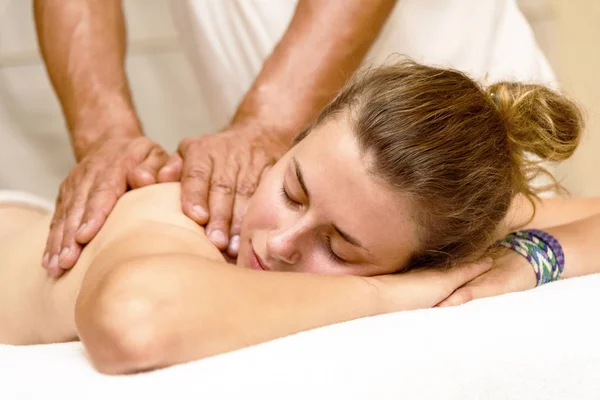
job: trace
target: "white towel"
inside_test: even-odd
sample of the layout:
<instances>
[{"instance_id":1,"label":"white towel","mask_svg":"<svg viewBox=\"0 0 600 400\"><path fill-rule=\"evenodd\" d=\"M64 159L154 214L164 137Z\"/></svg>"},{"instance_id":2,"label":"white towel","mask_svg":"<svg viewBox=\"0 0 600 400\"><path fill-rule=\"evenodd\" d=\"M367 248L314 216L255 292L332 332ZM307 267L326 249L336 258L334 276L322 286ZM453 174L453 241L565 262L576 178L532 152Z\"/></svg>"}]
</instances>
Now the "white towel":
<instances>
[{"instance_id":1,"label":"white towel","mask_svg":"<svg viewBox=\"0 0 600 400\"><path fill-rule=\"evenodd\" d=\"M498 399L600 399L600 328L596 320L600 303L600 274L553 283L534 290L475 301L459 307L404 312L363 319L313 330L227 354L154 372L116 377L99 374L90 365L80 343L22 347L0 346L0 399L143 399L164 398L191 399L394 399L479 399L491 400Z\"/></svg>"},{"instance_id":2,"label":"white towel","mask_svg":"<svg viewBox=\"0 0 600 400\"><path fill-rule=\"evenodd\" d=\"M0 190L0 205L7 204L23 205L26 206L43 210L44 211L51 212L55 209L53 203L49 200L31 193L21 191L13 190Z\"/></svg>"}]
</instances>

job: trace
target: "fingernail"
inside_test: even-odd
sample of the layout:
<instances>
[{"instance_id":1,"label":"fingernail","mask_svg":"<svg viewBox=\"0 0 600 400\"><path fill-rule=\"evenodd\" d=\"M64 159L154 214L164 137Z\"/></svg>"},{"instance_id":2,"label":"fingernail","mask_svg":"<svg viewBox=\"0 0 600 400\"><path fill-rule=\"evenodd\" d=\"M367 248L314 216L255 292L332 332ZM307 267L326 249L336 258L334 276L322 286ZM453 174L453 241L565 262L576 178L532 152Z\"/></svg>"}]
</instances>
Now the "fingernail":
<instances>
[{"instance_id":1,"label":"fingernail","mask_svg":"<svg viewBox=\"0 0 600 400\"><path fill-rule=\"evenodd\" d=\"M48 266L48 269L51 271L58 269L59 256L55 254L56 255L53 255Z\"/></svg>"},{"instance_id":2,"label":"fingernail","mask_svg":"<svg viewBox=\"0 0 600 400\"><path fill-rule=\"evenodd\" d=\"M238 235L234 235L231 239L229 243L228 250L229 253L232 253L237 254L239 250L240 242L240 236Z\"/></svg>"},{"instance_id":3,"label":"fingernail","mask_svg":"<svg viewBox=\"0 0 600 400\"><path fill-rule=\"evenodd\" d=\"M79 228L77 231L76 235L78 235L82 234L82 233L87 227L87 223L83 223Z\"/></svg>"},{"instance_id":4,"label":"fingernail","mask_svg":"<svg viewBox=\"0 0 600 400\"><path fill-rule=\"evenodd\" d=\"M56 278L61 275L61 269L57 267L56 269L49 269L48 272L51 277Z\"/></svg>"},{"instance_id":5,"label":"fingernail","mask_svg":"<svg viewBox=\"0 0 600 400\"><path fill-rule=\"evenodd\" d=\"M42 266L47 268L49 260L50 257L49 252L46 252L43 257L42 262Z\"/></svg>"},{"instance_id":6,"label":"fingernail","mask_svg":"<svg viewBox=\"0 0 600 400\"><path fill-rule=\"evenodd\" d=\"M204 208L198 205L194 205L192 208L192 213L199 219L204 219L208 217L208 214Z\"/></svg>"},{"instance_id":7,"label":"fingernail","mask_svg":"<svg viewBox=\"0 0 600 400\"><path fill-rule=\"evenodd\" d=\"M210 240L216 245L219 247L225 247L227 244L227 238L224 233L219 230L213 230L209 235Z\"/></svg>"},{"instance_id":8,"label":"fingernail","mask_svg":"<svg viewBox=\"0 0 600 400\"><path fill-rule=\"evenodd\" d=\"M64 248L63 248L59 256L60 260L64 260L70 253L71 252L70 248L66 247Z\"/></svg>"}]
</instances>

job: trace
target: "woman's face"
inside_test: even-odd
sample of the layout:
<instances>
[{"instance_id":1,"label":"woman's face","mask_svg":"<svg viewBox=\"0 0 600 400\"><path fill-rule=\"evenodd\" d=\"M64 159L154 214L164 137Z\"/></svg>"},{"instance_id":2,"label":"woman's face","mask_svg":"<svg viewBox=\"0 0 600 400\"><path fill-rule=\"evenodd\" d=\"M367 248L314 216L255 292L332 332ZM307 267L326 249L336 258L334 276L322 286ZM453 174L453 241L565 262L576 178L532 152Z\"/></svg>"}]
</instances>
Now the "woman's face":
<instances>
[{"instance_id":1,"label":"woman's face","mask_svg":"<svg viewBox=\"0 0 600 400\"><path fill-rule=\"evenodd\" d=\"M325 122L316 128L302 141L285 154L263 178L249 205L242 228L238 265L257 269L332 274L347 274L369 276L395 272L405 265L417 247L416 228L412 216L412 206L409 200L378 182L368 171L369 157L362 156L344 117Z\"/></svg>"}]
</instances>

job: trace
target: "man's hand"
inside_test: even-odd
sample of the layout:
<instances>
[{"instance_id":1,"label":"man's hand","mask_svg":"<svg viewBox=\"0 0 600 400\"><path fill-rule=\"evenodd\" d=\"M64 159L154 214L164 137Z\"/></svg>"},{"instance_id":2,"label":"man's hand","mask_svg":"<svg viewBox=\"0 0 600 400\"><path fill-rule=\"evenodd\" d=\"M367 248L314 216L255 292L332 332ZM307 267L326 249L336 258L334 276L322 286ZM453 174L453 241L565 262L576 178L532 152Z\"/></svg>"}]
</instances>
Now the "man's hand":
<instances>
[{"instance_id":1,"label":"man's hand","mask_svg":"<svg viewBox=\"0 0 600 400\"><path fill-rule=\"evenodd\" d=\"M460 305L475 299L495 296L507 293L522 291L533 289L536 285L536 278L534 270L525 257L511 250L506 250L506 253L493 262L492 269L478 277L472 280L456 290L449 296L438 304L438 307L443 307Z\"/></svg>"},{"instance_id":2,"label":"man's hand","mask_svg":"<svg viewBox=\"0 0 600 400\"><path fill-rule=\"evenodd\" d=\"M110 138L97 142L73 169L61 185L43 259L43 266L54 277L61 275L65 270L74 266L82 250L82 246L92 240L98 232L119 198L128 188L136 188L156 183L157 173L169 158L162 148L147 137L140 136L135 138Z\"/></svg>"},{"instance_id":3,"label":"man's hand","mask_svg":"<svg viewBox=\"0 0 600 400\"><path fill-rule=\"evenodd\" d=\"M206 232L211 241L222 251L226 250L229 256L236 257L239 249L239 238L242 221L250 198L256 189L262 174L282 156L288 146L283 140L263 131L250 124L238 123L219 133L196 138L188 138L181 142L178 151L160 171L158 176L159 182L181 181L182 207L184 213L199 224L206 225Z\"/></svg>"}]
</instances>

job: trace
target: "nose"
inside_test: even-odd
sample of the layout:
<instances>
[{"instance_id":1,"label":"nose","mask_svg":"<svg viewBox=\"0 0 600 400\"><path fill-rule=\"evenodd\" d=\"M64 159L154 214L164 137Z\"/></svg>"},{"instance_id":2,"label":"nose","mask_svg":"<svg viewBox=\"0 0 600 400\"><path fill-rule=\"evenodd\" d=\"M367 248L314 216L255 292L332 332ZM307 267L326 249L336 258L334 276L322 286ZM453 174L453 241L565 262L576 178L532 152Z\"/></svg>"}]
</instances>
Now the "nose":
<instances>
[{"instance_id":1,"label":"nose","mask_svg":"<svg viewBox=\"0 0 600 400\"><path fill-rule=\"evenodd\" d=\"M267 245L266 247L269 257L276 261L292 265L297 263L300 259L299 241L301 233L292 229L282 229L276 230L270 232L267 237Z\"/></svg>"}]
</instances>

